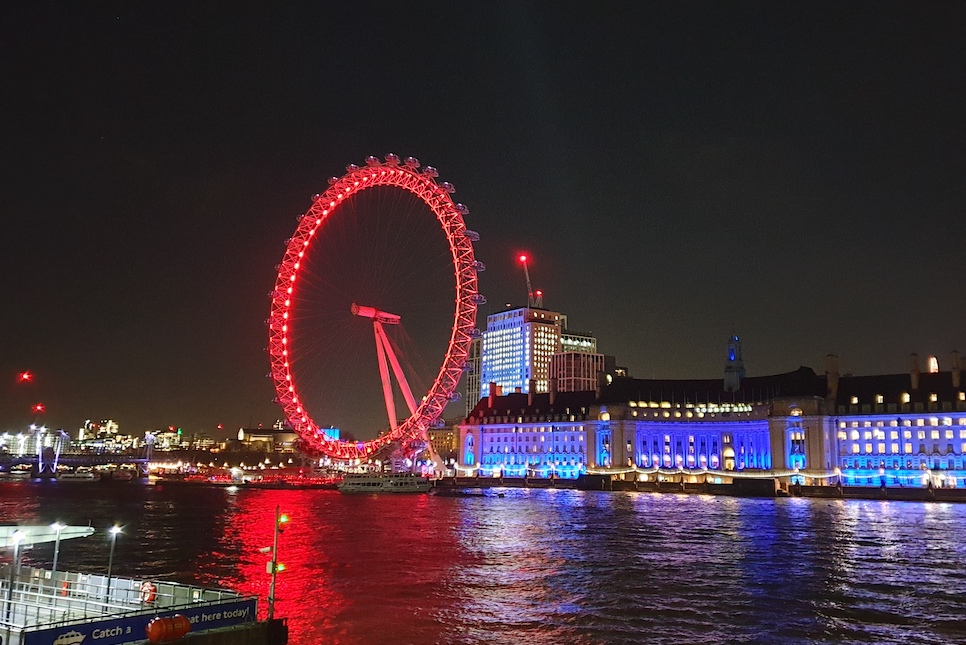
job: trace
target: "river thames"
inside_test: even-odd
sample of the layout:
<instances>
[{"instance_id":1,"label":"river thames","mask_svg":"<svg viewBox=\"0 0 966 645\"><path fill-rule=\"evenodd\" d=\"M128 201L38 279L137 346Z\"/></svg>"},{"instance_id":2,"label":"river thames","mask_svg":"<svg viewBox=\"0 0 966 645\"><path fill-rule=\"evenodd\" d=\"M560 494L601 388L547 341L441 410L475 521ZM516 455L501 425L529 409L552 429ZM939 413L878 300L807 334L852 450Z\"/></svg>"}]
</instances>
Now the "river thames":
<instances>
[{"instance_id":1,"label":"river thames","mask_svg":"<svg viewBox=\"0 0 966 645\"><path fill-rule=\"evenodd\" d=\"M224 587L259 596L263 616L269 581L261 548L270 545L276 504L292 519L280 539L279 559L288 569L279 576L277 615L289 618L292 645L387 643L690 643L966 643L966 505L848 500L761 499L561 490L489 490L482 496L381 495L346 496L326 490L232 490L200 485L0 483L0 522L38 524L60 521L97 527L95 536L62 543L59 568L104 574L110 549L106 529L116 522L124 527L116 545L114 571L117 575ZM25 552L26 563L50 567L52 546L41 544Z\"/></svg>"}]
</instances>

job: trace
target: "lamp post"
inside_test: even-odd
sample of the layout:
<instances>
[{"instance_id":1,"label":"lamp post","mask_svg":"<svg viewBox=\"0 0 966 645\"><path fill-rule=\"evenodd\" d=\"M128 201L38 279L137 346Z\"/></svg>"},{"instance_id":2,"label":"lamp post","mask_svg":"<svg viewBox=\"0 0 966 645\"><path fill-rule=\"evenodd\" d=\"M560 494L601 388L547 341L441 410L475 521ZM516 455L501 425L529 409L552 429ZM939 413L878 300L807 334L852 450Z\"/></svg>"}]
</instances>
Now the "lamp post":
<instances>
[{"instance_id":1,"label":"lamp post","mask_svg":"<svg viewBox=\"0 0 966 645\"><path fill-rule=\"evenodd\" d=\"M61 531L67 526L55 521L50 527L52 529L56 532L56 536L54 550L51 577L51 583L56 589L56 575L58 563L59 551L61 535Z\"/></svg>"},{"instance_id":2,"label":"lamp post","mask_svg":"<svg viewBox=\"0 0 966 645\"><path fill-rule=\"evenodd\" d=\"M15 582L15 574L19 573L20 555L20 544L27 537L23 531L17 530L10 536L13 543L13 557L10 566L10 570L7 599L6 617L5 619L7 623L11 623L11 614L13 598L13 589Z\"/></svg>"},{"instance_id":3,"label":"lamp post","mask_svg":"<svg viewBox=\"0 0 966 645\"><path fill-rule=\"evenodd\" d=\"M268 598L268 620L270 621L274 619L275 598L276 580L278 571L285 569L284 565L278 562L278 542L279 534L284 530L284 526L288 521L288 516L280 513L280 506L276 507L272 552L272 560L268 563L271 574L271 580Z\"/></svg>"},{"instance_id":4,"label":"lamp post","mask_svg":"<svg viewBox=\"0 0 966 645\"><path fill-rule=\"evenodd\" d=\"M112 569L114 553L117 535L122 531L121 527L115 525L108 530L111 536L111 542L107 575L107 584L105 602L110 602L110 594Z\"/></svg>"}]
</instances>

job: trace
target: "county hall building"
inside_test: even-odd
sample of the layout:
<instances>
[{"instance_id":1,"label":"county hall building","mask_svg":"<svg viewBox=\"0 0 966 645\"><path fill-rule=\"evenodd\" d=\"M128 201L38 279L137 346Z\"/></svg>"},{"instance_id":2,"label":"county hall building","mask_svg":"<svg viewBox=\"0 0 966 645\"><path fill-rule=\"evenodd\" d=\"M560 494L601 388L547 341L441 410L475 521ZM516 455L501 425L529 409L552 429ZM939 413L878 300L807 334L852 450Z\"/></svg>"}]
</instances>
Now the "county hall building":
<instances>
[{"instance_id":1,"label":"county hall building","mask_svg":"<svg viewBox=\"0 0 966 645\"><path fill-rule=\"evenodd\" d=\"M914 354L909 372L874 376L839 375L837 356L828 356L825 375L806 367L783 374L745 378L738 338L732 336L724 378L701 380L655 380L601 375L595 390L559 391L553 378L546 392L531 391L497 395L493 387L459 426L458 472L483 476L573 478L589 472L611 472L627 478L695 480L785 476L808 482L898 486L966 487L966 390L962 383L959 353L953 353L944 372L932 357L923 372Z\"/></svg>"}]
</instances>

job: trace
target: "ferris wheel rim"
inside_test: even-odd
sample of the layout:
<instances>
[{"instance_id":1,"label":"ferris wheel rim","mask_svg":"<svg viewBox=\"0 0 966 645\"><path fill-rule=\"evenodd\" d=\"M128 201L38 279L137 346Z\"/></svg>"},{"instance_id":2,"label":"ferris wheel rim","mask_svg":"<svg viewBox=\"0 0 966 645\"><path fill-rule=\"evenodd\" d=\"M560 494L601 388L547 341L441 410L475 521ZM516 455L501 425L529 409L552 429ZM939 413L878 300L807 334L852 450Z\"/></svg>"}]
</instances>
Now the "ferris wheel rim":
<instances>
[{"instance_id":1,"label":"ferris wheel rim","mask_svg":"<svg viewBox=\"0 0 966 645\"><path fill-rule=\"evenodd\" d=\"M439 418L455 391L464 367L475 328L477 307L480 299L477 286L477 272L482 265L476 261L472 242L479 237L466 229L463 216L469 212L466 207L453 201L450 194L455 189L447 182L436 183L437 171L429 165L420 169L417 161L410 157L401 165L396 155L387 155L385 162L373 157L367 158L365 166L348 165L346 174L330 180L330 186L325 192L314 196L311 207L300 218L295 234L287 242L271 296L271 313L268 321L271 373L277 401L294 430L309 446L330 457L346 460L367 458L394 441L409 441L423 436L432 423ZM452 330L442 364L430 389L410 416L388 433L368 441L346 442L329 438L301 403L289 360L291 315L302 262L317 233L347 199L360 192L377 186L390 186L410 192L430 208L445 234L452 262L456 291Z\"/></svg>"}]
</instances>

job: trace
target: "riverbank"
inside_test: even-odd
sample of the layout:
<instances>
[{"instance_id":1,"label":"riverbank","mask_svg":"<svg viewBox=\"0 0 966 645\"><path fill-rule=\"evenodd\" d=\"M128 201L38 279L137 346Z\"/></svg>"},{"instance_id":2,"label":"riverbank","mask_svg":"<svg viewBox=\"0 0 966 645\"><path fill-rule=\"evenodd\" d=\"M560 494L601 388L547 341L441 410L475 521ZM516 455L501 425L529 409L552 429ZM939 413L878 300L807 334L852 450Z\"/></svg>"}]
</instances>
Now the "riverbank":
<instances>
[{"instance_id":1,"label":"riverbank","mask_svg":"<svg viewBox=\"0 0 966 645\"><path fill-rule=\"evenodd\" d=\"M966 503L966 489L946 488L849 486L823 486L788 484L772 478L752 479L737 479L732 483L715 484L702 482L698 483L659 481L642 481L615 479L607 475L587 475L574 479L544 478L488 478L450 477L437 480L436 487L440 489L493 488L501 487L514 488L546 488L615 491L627 491L657 493L746 497L801 497L805 498L890 500L901 501Z\"/></svg>"}]
</instances>

